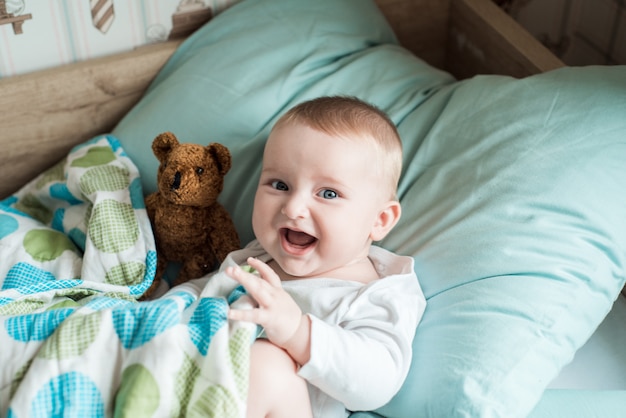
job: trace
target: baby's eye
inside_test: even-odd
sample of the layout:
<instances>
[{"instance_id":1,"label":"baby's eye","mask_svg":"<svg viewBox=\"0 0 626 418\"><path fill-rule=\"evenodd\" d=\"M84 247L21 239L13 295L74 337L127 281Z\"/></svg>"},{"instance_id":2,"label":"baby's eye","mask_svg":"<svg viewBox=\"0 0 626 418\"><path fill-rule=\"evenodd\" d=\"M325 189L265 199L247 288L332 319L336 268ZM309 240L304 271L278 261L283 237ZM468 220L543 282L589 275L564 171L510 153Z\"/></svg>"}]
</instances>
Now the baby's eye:
<instances>
[{"instance_id":1,"label":"baby's eye","mask_svg":"<svg viewBox=\"0 0 626 418\"><path fill-rule=\"evenodd\" d=\"M281 191L286 191L288 190L288 186L283 182L279 180L276 180L271 182L271 186L275 189Z\"/></svg>"},{"instance_id":2,"label":"baby's eye","mask_svg":"<svg viewBox=\"0 0 626 418\"><path fill-rule=\"evenodd\" d=\"M317 194L321 197L325 199L334 199L338 197L338 193L336 191L329 189L326 189L322 190Z\"/></svg>"}]
</instances>

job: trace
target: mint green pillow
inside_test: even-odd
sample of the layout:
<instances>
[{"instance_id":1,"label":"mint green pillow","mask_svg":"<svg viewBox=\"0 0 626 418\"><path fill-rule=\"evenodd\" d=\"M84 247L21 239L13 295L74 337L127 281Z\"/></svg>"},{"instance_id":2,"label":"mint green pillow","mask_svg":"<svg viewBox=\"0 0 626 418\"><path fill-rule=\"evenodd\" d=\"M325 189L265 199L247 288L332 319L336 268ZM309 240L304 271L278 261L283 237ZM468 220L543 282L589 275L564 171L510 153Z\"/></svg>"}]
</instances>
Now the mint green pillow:
<instances>
[{"instance_id":1,"label":"mint green pillow","mask_svg":"<svg viewBox=\"0 0 626 418\"><path fill-rule=\"evenodd\" d=\"M379 411L384 415L400 417L409 410L421 411L416 416L470 416L525 417L533 408L543 391L606 316L625 281L626 248L626 67L592 67L566 68L520 80L499 76L483 76L459 82L443 89L401 122L399 129L407 145L407 160L399 192L404 210L402 220L383 245L415 257L417 274L429 302L414 341L414 357L408 381L393 401Z\"/></svg>"},{"instance_id":2,"label":"mint green pillow","mask_svg":"<svg viewBox=\"0 0 626 418\"><path fill-rule=\"evenodd\" d=\"M416 271L429 303L415 338L413 366L400 393L377 413L394 417L526 416L538 401L544 389L590 335L609 310L624 281L626 237L626 120L624 67L568 68L521 80L497 76L486 76L458 82L399 47L395 37L372 0L244 0L221 14L184 43L161 72L144 97L113 131L141 172L146 193L154 190L158 162L150 150L152 139L161 131L173 131L183 142L221 142L230 148L234 160L220 199L232 215L244 243L253 238L250 220L264 142L276 118L298 102L322 95L340 94L355 95L384 109L397 124L405 146L405 167L399 191L403 207L402 220L383 243L384 247L416 258Z\"/></svg>"}]
</instances>

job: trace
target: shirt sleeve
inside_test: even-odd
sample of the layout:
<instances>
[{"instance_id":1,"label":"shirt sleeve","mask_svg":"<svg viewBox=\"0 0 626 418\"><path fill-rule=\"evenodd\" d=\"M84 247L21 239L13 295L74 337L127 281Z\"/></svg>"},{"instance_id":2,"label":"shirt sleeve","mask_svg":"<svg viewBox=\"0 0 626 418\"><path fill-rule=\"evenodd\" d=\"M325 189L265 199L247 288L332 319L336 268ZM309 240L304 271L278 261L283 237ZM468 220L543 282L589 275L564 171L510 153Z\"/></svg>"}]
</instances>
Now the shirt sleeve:
<instances>
[{"instance_id":1,"label":"shirt sleeve","mask_svg":"<svg viewBox=\"0 0 626 418\"><path fill-rule=\"evenodd\" d=\"M354 300L338 325L329 324L311 314L311 357L309 362L301 367L299 375L328 395L343 403L348 410L354 411L375 409L385 404L397 393L405 379L411 362L412 352L412 342L417 326L425 308L426 302L414 274L402 277L382 279L385 283L365 291Z\"/></svg>"}]
</instances>

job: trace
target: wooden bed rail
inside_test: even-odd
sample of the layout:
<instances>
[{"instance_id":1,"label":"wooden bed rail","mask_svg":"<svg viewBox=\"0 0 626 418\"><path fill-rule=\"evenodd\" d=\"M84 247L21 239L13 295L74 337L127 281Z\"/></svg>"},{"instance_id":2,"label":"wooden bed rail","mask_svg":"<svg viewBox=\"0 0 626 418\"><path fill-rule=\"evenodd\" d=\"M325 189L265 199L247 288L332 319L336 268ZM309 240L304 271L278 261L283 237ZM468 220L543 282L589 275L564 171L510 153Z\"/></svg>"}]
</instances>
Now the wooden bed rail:
<instances>
[{"instance_id":1,"label":"wooden bed rail","mask_svg":"<svg viewBox=\"0 0 626 418\"><path fill-rule=\"evenodd\" d=\"M169 41L139 48L133 51L21 75L0 79L0 174L4 175L5 180L0 186L0 198L6 197L45 169L53 165L66 155L71 147L99 134L109 132L121 118L140 98L156 74L181 42Z\"/></svg>"},{"instance_id":2,"label":"wooden bed rail","mask_svg":"<svg viewBox=\"0 0 626 418\"><path fill-rule=\"evenodd\" d=\"M563 67L564 63L526 31L514 20L491 1L477 0L452 0L451 5L446 54L445 68L452 72L459 79L466 78L476 74L504 74L519 78Z\"/></svg>"}]
</instances>

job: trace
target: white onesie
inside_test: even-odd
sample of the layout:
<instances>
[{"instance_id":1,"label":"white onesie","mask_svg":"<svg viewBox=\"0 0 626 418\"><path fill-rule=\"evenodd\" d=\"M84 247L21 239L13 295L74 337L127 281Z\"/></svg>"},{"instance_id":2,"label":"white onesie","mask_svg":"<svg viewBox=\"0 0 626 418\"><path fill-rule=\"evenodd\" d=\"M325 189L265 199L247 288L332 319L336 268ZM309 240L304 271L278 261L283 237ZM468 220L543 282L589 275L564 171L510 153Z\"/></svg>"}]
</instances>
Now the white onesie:
<instances>
[{"instance_id":1,"label":"white onesie","mask_svg":"<svg viewBox=\"0 0 626 418\"><path fill-rule=\"evenodd\" d=\"M413 258L405 256L399 256L377 246L372 246L369 256L382 279L365 284L355 281L320 278L294 280L282 282L283 288L292 296L303 312L311 317L311 360L301 367L298 374L308 381L314 417L340 417L349 415L348 411L373 410L387 403L400 388L408 372L411 361L413 336L427 304L413 269ZM230 254L223 263L219 271L208 282L202 294L227 294L240 284L222 272L229 265L243 265L250 255L266 262L271 258L255 240L243 249Z\"/></svg>"}]
</instances>

